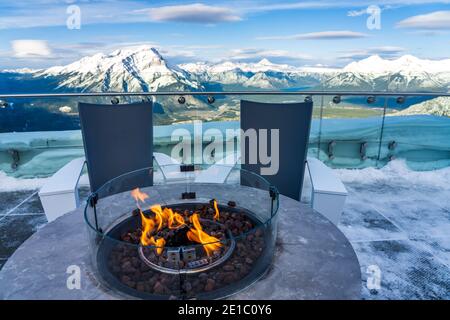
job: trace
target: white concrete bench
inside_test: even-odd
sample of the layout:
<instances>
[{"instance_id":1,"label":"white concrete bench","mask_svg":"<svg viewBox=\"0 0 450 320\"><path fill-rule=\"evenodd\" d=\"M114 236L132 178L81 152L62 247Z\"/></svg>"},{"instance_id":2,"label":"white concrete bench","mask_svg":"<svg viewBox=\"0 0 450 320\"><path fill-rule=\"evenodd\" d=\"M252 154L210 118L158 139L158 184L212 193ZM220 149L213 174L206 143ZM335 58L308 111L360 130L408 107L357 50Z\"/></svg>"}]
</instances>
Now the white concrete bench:
<instances>
[{"instance_id":1,"label":"white concrete bench","mask_svg":"<svg viewBox=\"0 0 450 320\"><path fill-rule=\"evenodd\" d=\"M44 209L48 222L50 222L62 215L77 208L79 205L78 184L83 167L85 163L85 158L81 157L71 161L53 175L40 190L39 193L40 200Z\"/></svg>"},{"instance_id":2,"label":"white concrete bench","mask_svg":"<svg viewBox=\"0 0 450 320\"><path fill-rule=\"evenodd\" d=\"M161 153L156 153L156 151L153 155L154 159L161 170L164 180L173 182L185 179L186 175L180 171L180 162L173 158L165 154Z\"/></svg>"},{"instance_id":3,"label":"white concrete bench","mask_svg":"<svg viewBox=\"0 0 450 320\"><path fill-rule=\"evenodd\" d=\"M240 158L240 156L236 154L231 154L218 161L205 170L204 170L195 175L195 183L224 183L227 179L232 170L235 166Z\"/></svg>"},{"instance_id":4,"label":"white concrete bench","mask_svg":"<svg viewBox=\"0 0 450 320\"><path fill-rule=\"evenodd\" d=\"M339 223L347 195L347 190L341 181L332 170L319 160L314 158L308 158L305 173L309 175L309 177L312 189L311 194L311 207L326 217L337 226Z\"/></svg>"},{"instance_id":5,"label":"white concrete bench","mask_svg":"<svg viewBox=\"0 0 450 320\"><path fill-rule=\"evenodd\" d=\"M239 155L235 154L231 154L212 165L208 168L204 170L189 172L181 172L180 167L180 162L167 155L159 153L154 153L154 157L158 165L159 165L164 176L165 181L171 182L175 182L183 180L190 179L198 183L223 183L227 178L239 159Z\"/></svg>"}]
</instances>

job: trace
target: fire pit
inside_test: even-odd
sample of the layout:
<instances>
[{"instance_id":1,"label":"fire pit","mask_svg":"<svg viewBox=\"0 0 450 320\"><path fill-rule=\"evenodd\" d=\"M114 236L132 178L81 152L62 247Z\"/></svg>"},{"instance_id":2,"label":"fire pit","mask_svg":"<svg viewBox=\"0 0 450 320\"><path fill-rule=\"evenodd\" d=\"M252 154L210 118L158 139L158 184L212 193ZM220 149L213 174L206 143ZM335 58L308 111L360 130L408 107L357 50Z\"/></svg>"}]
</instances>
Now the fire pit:
<instances>
[{"instance_id":1,"label":"fire pit","mask_svg":"<svg viewBox=\"0 0 450 320\"><path fill-rule=\"evenodd\" d=\"M275 245L276 231L276 215L278 207L278 191L262 177L247 171L218 165L208 168L201 166L182 166L172 165L159 168L146 168L113 179L91 195L85 209L85 219L88 226L92 260L97 278L115 293L142 299L215 299L227 297L247 287L259 279L271 264ZM227 178L219 183L210 183L218 172L228 172Z\"/></svg>"}]
</instances>

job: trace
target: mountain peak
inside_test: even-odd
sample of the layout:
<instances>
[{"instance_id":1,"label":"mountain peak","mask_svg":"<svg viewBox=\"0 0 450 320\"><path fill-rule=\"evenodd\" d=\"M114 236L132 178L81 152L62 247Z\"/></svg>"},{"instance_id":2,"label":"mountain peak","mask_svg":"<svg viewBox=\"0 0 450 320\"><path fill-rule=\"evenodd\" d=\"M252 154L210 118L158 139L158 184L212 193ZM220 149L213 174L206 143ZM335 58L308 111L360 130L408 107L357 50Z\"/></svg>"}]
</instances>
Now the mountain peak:
<instances>
[{"instance_id":1,"label":"mountain peak","mask_svg":"<svg viewBox=\"0 0 450 320\"><path fill-rule=\"evenodd\" d=\"M126 47L114 51L109 54L105 54L99 53L91 56L85 57L68 65L50 68L43 71L40 75L57 77L62 80L59 86L88 88L89 90L106 91L114 90L119 91L123 90L128 91L154 91L161 87L176 86L180 88L183 86L194 88L198 88L199 84L189 79L185 73L177 67L169 65L155 47L147 45L142 46Z\"/></svg>"},{"instance_id":2,"label":"mountain peak","mask_svg":"<svg viewBox=\"0 0 450 320\"><path fill-rule=\"evenodd\" d=\"M439 60L427 60L418 58L412 55L404 55L396 59L384 59L377 55L374 55L359 61L352 62L343 68L343 71L349 72L368 73L379 74L384 73L407 72L413 72L417 73L421 72L432 73L438 73L444 71L450 71L450 59L438 61Z\"/></svg>"},{"instance_id":3,"label":"mountain peak","mask_svg":"<svg viewBox=\"0 0 450 320\"><path fill-rule=\"evenodd\" d=\"M273 63L266 58L264 58L260 60L257 64L262 65L273 65Z\"/></svg>"},{"instance_id":4,"label":"mountain peak","mask_svg":"<svg viewBox=\"0 0 450 320\"><path fill-rule=\"evenodd\" d=\"M156 48L150 45L141 45L137 46L131 46L118 49L109 54L109 56L130 55L142 53L146 54L153 55L163 60L165 59L162 56Z\"/></svg>"},{"instance_id":5,"label":"mountain peak","mask_svg":"<svg viewBox=\"0 0 450 320\"><path fill-rule=\"evenodd\" d=\"M396 60L397 62L406 63L420 63L422 60L412 55L404 55L402 56Z\"/></svg>"}]
</instances>

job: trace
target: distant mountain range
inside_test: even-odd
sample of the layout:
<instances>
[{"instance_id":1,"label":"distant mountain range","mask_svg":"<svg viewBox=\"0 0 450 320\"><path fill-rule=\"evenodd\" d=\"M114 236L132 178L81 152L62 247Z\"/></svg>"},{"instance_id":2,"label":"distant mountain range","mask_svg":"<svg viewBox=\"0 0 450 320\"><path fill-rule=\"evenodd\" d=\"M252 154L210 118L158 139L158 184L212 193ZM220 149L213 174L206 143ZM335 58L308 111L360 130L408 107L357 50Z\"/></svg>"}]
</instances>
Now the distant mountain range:
<instances>
[{"instance_id":1,"label":"distant mountain range","mask_svg":"<svg viewBox=\"0 0 450 320\"><path fill-rule=\"evenodd\" d=\"M199 91L212 90L216 91L237 90L292 90L308 88L318 90L326 90L427 91L448 91L450 87L450 59L437 61L420 59L410 55L406 55L394 60L387 60L375 55L357 62L353 62L342 68L329 68L321 66L309 67L297 67L285 64L275 64L266 59L254 63L227 61L216 63L199 62L174 65L167 61L156 49L149 46L142 46L117 50L109 54L98 54L86 57L67 65L38 70L24 69L0 71L0 93L83 92L139 92L162 91ZM158 98L155 103L159 119L164 123L180 122L188 120L195 116L206 120L235 119L238 111L235 101L224 99L219 107L206 103L206 98L186 96L186 104L181 106L176 102L177 97ZM68 115L74 106L74 101L62 100L52 102L46 101L34 101L35 105L45 105L50 110L64 110ZM98 98L92 102L105 102Z\"/></svg>"},{"instance_id":2,"label":"distant mountain range","mask_svg":"<svg viewBox=\"0 0 450 320\"><path fill-rule=\"evenodd\" d=\"M226 61L218 63L199 62L173 65L163 58L156 49L149 46L116 50L109 54L98 54L86 57L65 66L57 66L40 70L23 69L13 70L2 70L2 74L14 75L16 80L29 80L30 76L34 79L44 79L55 85L47 91L71 90L76 91L123 91L128 92L166 90L203 90L213 85L219 86L225 89L230 87L244 89L248 88L267 89L285 89L309 86L341 90L414 90L425 91L448 90L450 86L450 59L442 60L423 60L407 54L395 60L387 60L375 55L357 62L353 62L342 68L310 67L297 67L285 64L275 64L266 59L253 63Z\"/></svg>"}]
</instances>

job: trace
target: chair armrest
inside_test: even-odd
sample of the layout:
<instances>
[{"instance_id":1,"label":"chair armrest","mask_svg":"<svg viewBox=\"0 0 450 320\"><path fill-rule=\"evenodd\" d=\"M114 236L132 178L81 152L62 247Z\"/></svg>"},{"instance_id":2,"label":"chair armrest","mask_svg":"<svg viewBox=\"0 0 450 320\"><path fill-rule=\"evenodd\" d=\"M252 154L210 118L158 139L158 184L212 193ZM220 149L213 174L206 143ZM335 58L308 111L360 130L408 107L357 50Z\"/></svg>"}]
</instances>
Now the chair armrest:
<instances>
[{"instance_id":1,"label":"chair armrest","mask_svg":"<svg viewBox=\"0 0 450 320\"><path fill-rule=\"evenodd\" d=\"M163 175L163 179L173 181L183 180L186 176L186 174L180 171L180 162L173 158L167 155L162 153L154 152L153 157L161 171Z\"/></svg>"},{"instance_id":2,"label":"chair armrest","mask_svg":"<svg viewBox=\"0 0 450 320\"><path fill-rule=\"evenodd\" d=\"M236 165L240 158L240 156L236 154L232 154L218 161L205 170L196 175L195 182L200 183L224 183L227 179L230 174L232 170Z\"/></svg>"},{"instance_id":3,"label":"chair armrest","mask_svg":"<svg viewBox=\"0 0 450 320\"><path fill-rule=\"evenodd\" d=\"M331 168L327 167L324 163L317 159L311 158L307 158L307 167L312 188L311 205L315 210L327 218L336 225L338 225L345 203L347 195L347 190L342 182Z\"/></svg>"},{"instance_id":4,"label":"chair armrest","mask_svg":"<svg viewBox=\"0 0 450 320\"><path fill-rule=\"evenodd\" d=\"M341 180L337 176L332 169L327 166L319 160L314 158L307 158L307 167L311 181L312 187L315 192L318 192L334 194L341 194L346 195L347 191Z\"/></svg>"},{"instance_id":5,"label":"chair armrest","mask_svg":"<svg viewBox=\"0 0 450 320\"><path fill-rule=\"evenodd\" d=\"M85 163L85 158L81 157L71 161L59 170L51 177L46 182L39 192L39 196L46 215L49 222L54 220L64 214L75 209L79 206L79 199L77 186Z\"/></svg>"}]
</instances>

